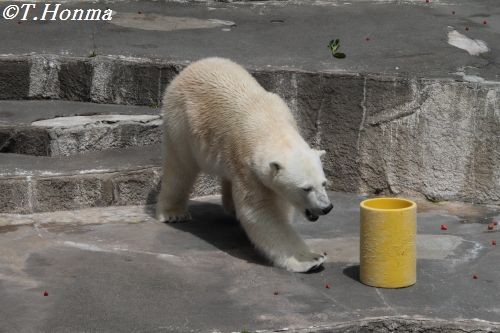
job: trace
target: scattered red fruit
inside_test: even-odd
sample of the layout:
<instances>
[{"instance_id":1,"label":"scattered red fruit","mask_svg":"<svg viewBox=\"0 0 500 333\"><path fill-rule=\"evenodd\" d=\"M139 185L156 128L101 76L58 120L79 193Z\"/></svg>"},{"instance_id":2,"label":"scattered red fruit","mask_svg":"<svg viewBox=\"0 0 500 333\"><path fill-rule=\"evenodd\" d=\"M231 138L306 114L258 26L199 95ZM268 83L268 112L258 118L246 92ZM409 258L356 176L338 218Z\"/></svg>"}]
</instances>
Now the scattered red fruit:
<instances>
[{"instance_id":1,"label":"scattered red fruit","mask_svg":"<svg viewBox=\"0 0 500 333\"><path fill-rule=\"evenodd\" d=\"M448 225L446 224L441 224L440 228L442 229L440 230L448 230Z\"/></svg>"},{"instance_id":2,"label":"scattered red fruit","mask_svg":"<svg viewBox=\"0 0 500 333\"><path fill-rule=\"evenodd\" d=\"M325 288L328 289L330 289L330 285L327 283L326 285L325 283Z\"/></svg>"},{"instance_id":3,"label":"scattered red fruit","mask_svg":"<svg viewBox=\"0 0 500 333\"><path fill-rule=\"evenodd\" d=\"M48 292L46 291L44 291L43 296L48 296Z\"/></svg>"},{"instance_id":4,"label":"scattered red fruit","mask_svg":"<svg viewBox=\"0 0 500 333\"><path fill-rule=\"evenodd\" d=\"M370 38L368 37L365 38L366 41L370 41Z\"/></svg>"},{"instance_id":5,"label":"scattered red fruit","mask_svg":"<svg viewBox=\"0 0 500 333\"><path fill-rule=\"evenodd\" d=\"M465 30L468 31L469 31L469 27L465 27Z\"/></svg>"},{"instance_id":6,"label":"scattered red fruit","mask_svg":"<svg viewBox=\"0 0 500 333\"><path fill-rule=\"evenodd\" d=\"M478 279L478 277L475 273L473 276L473 279Z\"/></svg>"},{"instance_id":7,"label":"scattered red fruit","mask_svg":"<svg viewBox=\"0 0 500 333\"><path fill-rule=\"evenodd\" d=\"M429 0L424 1L427 3L428 3L431 1Z\"/></svg>"},{"instance_id":8,"label":"scattered red fruit","mask_svg":"<svg viewBox=\"0 0 500 333\"><path fill-rule=\"evenodd\" d=\"M487 228L489 231L490 229L490 231L495 229L495 224L494 223L490 223Z\"/></svg>"},{"instance_id":9,"label":"scattered red fruit","mask_svg":"<svg viewBox=\"0 0 500 333\"><path fill-rule=\"evenodd\" d=\"M280 293L276 291L272 294L277 295Z\"/></svg>"},{"instance_id":10,"label":"scattered red fruit","mask_svg":"<svg viewBox=\"0 0 500 333\"><path fill-rule=\"evenodd\" d=\"M142 12L140 11L138 11L138 14L142 14Z\"/></svg>"},{"instance_id":11,"label":"scattered red fruit","mask_svg":"<svg viewBox=\"0 0 500 333\"><path fill-rule=\"evenodd\" d=\"M487 23L486 19L485 21L484 19L483 24L486 25Z\"/></svg>"},{"instance_id":12,"label":"scattered red fruit","mask_svg":"<svg viewBox=\"0 0 500 333\"><path fill-rule=\"evenodd\" d=\"M496 244L496 240L492 240L491 243L494 247L495 246L498 244Z\"/></svg>"},{"instance_id":13,"label":"scattered red fruit","mask_svg":"<svg viewBox=\"0 0 500 333\"><path fill-rule=\"evenodd\" d=\"M22 24L22 22L20 21L16 22L19 24Z\"/></svg>"},{"instance_id":14,"label":"scattered red fruit","mask_svg":"<svg viewBox=\"0 0 500 333\"><path fill-rule=\"evenodd\" d=\"M492 223L495 227L496 225L497 227L498 223L497 221L493 221Z\"/></svg>"},{"instance_id":15,"label":"scattered red fruit","mask_svg":"<svg viewBox=\"0 0 500 333\"><path fill-rule=\"evenodd\" d=\"M452 14L455 15L455 11L452 11Z\"/></svg>"}]
</instances>

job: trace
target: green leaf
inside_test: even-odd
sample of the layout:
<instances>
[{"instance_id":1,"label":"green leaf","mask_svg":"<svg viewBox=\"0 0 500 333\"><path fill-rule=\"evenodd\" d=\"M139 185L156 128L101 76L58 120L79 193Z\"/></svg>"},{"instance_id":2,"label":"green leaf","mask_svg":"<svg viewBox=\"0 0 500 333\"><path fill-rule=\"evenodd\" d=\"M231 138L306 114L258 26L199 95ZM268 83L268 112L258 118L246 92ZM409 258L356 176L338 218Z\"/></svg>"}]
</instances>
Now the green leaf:
<instances>
[{"instance_id":1,"label":"green leaf","mask_svg":"<svg viewBox=\"0 0 500 333\"><path fill-rule=\"evenodd\" d=\"M332 53L336 53L336 52L340 46L341 45L338 44L334 45L331 49Z\"/></svg>"},{"instance_id":2,"label":"green leaf","mask_svg":"<svg viewBox=\"0 0 500 333\"><path fill-rule=\"evenodd\" d=\"M339 39L335 40L331 40L328 45L328 48L332 49L333 48L338 47L339 43Z\"/></svg>"},{"instance_id":3,"label":"green leaf","mask_svg":"<svg viewBox=\"0 0 500 333\"><path fill-rule=\"evenodd\" d=\"M336 58L342 59L346 57L347 56L343 53L338 52L336 53L335 53L332 55Z\"/></svg>"}]
</instances>

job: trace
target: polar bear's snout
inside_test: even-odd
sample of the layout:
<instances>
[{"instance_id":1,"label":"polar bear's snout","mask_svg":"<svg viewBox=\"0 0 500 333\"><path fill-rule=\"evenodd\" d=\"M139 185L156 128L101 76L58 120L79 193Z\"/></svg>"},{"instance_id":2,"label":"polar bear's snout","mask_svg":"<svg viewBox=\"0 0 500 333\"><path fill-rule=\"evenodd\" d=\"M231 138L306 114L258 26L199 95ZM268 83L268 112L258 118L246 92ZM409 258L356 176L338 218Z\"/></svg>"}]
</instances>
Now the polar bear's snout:
<instances>
[{"instance_id":1,"label":"polar bear's snout","mask_svg":"<svg viewBox=\"0 0 500 333\"><path fill-rule=\"evenodd\" d=\"M319 216L328 214L333 208L333 204L331 202L327 207L320 209L305 209L305 210L304 214L309 221L313 222L317 220L318 220Z\"/></svg>"},{"instance_id":2,"label":"polar bear's snout","mask_svg":"<svg viewBox=\"0 0 500 333\"><path fill-rule=\"evenodd\" d=\"M331 202L327 207L322 209L323 215L325 215L329 213L333 208L333 204Z\"/></svg>"}]
</instances>

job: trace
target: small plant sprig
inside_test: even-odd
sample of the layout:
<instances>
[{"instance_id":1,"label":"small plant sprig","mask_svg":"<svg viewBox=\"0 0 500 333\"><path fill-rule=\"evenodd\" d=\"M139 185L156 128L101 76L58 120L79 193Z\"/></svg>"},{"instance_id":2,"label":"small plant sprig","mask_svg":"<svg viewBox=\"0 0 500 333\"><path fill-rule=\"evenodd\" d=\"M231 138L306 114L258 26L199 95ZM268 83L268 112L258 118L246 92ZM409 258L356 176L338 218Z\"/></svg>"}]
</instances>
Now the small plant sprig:
<instances>
[{"instance_id":1,"label":"small plant sprig","mask_svg":"<svg viewBox=\"0 0 500 333\"><path fill-rule=\"evenodd\" d=\"M343 53L339 52L338 51L340 47L340 40L338 39L332 40L334 39L332 39L327 46L330 50L332 54L332 56L336 58L341 59L345 58L347 56Z\"/></svg>"}]
</instances>

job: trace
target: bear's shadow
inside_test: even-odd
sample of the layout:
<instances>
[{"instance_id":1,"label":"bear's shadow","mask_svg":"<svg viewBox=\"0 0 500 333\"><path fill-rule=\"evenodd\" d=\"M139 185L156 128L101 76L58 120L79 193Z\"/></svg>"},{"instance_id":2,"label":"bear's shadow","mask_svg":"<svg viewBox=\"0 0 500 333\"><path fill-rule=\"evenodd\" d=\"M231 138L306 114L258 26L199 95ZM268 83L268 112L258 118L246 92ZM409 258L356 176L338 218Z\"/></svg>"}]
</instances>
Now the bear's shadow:
<instances>
[{"instance_id":1,"label":"bear's shadow","mask_svg":"<svg viewBox=\"0 0 500 333\"><path fill-rule=\"evenodd\" d=\"M221 205L213 203L190 200L189 202L188 209L192 217L191 221L172 223L165 223L166 226L185 232L191 233L195 236L232 256L246 261L253 264L268 266L272 265L263 257L251 243L237 220L225 213ZM147 206L146 213L155 219L155 205Z\"/></svg>"}]
</instances>

